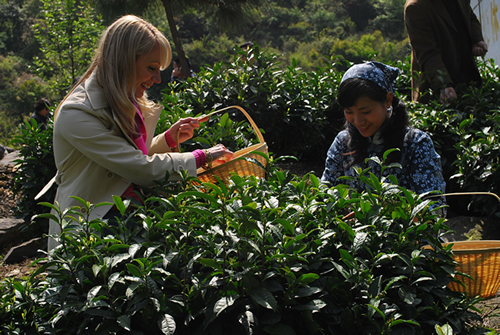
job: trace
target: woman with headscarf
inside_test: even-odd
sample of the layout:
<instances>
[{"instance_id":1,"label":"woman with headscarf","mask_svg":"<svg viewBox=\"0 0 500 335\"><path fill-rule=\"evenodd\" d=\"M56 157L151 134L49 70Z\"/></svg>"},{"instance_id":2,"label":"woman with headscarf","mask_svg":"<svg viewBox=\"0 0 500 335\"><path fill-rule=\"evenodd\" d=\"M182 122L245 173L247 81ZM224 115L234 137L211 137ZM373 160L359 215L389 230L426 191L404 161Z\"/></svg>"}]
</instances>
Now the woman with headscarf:
<instances>
[{"instance_id":1,"label":"woman with headscarf","mask_svg":"<svg viewBox=\"0 0 500 335\"><path fill-rule=\"evenodd\" d=\"M360 190L364 188L356 177L352 180L338 179L342 176L356 176L354 167L367 168L378 177L381 177L381 166L372 160L365 161L371 157L377 157L381 160L386 151L393 148L399 149L389 154L386 164L399 162L402 168L394 167L385 170L384 175L392 174L396 177L400 186L420 194L432 191L440 191L444 193L446 184L443 177L440 156L436 153L432 140L425 132L411 127L405 104L395 94L396 79L400 70L375 61L361 64L354 65L345 72L338 90L338 103L343 107L346 120L346 130L341 131L336 137L327 154L325 169L322 176L322 181L333 185L346 184Z\"/></svg>"}]
</instances>

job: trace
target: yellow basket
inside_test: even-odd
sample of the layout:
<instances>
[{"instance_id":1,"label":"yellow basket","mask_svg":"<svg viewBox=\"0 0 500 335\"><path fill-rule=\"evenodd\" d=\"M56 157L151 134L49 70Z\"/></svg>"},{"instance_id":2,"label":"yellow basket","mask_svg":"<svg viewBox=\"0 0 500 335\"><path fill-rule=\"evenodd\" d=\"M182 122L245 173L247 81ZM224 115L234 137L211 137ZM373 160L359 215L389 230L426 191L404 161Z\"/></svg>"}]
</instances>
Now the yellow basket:
<instances>
[{"instance_id":1,"label":"yellow basket","mask_svg":"<svg viewBox=\"0 0 500 335\"><path fill-rule=\"evenodd\" d=\"M500 287L500 240L477 240L473 241L460 241L443 243L443 247L451 244L454 255L454 260L459 264L455 270L471 276L472 280L461 275L456 275L455 278L464 283L466 287L456 282L451 282L447 285L451 290L466 293L471 297L480 296L484 298L493 297L498 291ZM500 203L500 197L494 193L490 192L455 192L428 196L427 198L446 196L479 195L487 195L494 196ZM427 244L424 248L431 249Z\"/></svg>"},{"instance_id":2,"label":"yellow basket","mask_svg":"<svg viewBox=\"0 0 500 335\"><path fill-rule=\"evenodd\" d=\"M443 246L453 244L452 248L454 255L454 259L459 265L455 270L472 276L473 280L457 274L456 278L464 283L466 287L456 282L452 282L447 286L452 290L466 293L471 297L479 296L486 298L494 296L500 288L500 240L479 240L477 241L460 241L447 243L443 243Z\"/></svg>"},{"instance_id":3,"label":"yellow basket","mask_svg":"<svg viewBox=\"0 0 500 335\"><path fill-rule=\"evenodd\" d=\"M239 110L244 114L251 125L260 143L248 147L237 151L233 160L227 162L207 170L198 167L197 171L198 179L203 182L217 183L217 177L226 182L232 174L236 174L240 176L251 176L251 175L262 178L265 178L265 168L268 162L265 158L254 152L260 152L268 154L268 147L258 127L248 113L241 107L235 105L218 110L206 115L200 116L199 119L200 119L234 108ZM247 160L249 158L254 159L264 166L262 167L251 161Z\"/></svg>"}]
</instances>

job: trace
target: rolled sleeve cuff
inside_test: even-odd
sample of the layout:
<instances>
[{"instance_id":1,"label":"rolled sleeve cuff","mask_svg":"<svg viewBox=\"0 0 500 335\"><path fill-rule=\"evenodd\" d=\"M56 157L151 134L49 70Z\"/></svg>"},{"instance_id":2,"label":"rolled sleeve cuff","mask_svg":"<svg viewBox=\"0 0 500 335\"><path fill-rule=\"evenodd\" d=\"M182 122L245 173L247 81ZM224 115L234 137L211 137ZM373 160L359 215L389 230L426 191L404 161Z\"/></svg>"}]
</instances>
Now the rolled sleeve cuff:
<instances>
[{"instance_id":1,"label":"rolled sleeve cuff","mask_svg":"<svg viewBox=\"0 0 500 335\"><path fill-rule=\"evenodd\" d=\"M168 129L165 133L165 139L167 143L170 148L174 148L178 145L177 144L171 137L169 133L169 131Z\"/></svg>"},{"instance_id":2,"label":"rolled sleeve cuff","mask_svg":"<svg viewBox=\"0 0 500 335\"><path fill-rule=\"evenodd\" d=\"M195 157L196 161L196 167L198 168L202 166L206 163L206 156L204 152L202 150L198 149L192 152Z\"/></svg>"}]
</instances>

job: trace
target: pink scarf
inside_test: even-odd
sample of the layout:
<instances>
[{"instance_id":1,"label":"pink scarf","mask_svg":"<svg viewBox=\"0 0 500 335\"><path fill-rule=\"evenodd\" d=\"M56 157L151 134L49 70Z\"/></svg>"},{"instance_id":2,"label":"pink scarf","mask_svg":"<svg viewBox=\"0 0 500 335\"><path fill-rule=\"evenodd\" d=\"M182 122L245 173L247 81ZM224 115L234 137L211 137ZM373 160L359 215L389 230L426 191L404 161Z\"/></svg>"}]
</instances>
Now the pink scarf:
<instances>
[{"instance_id":1,"label":"pink scarf","mask_svg":"<svg viewBox=\"0 0 500 335\"><path fill-rule=\"evenodd\" d=\"M137 112L135 116L136 130L139 134L137 137L133 137L133 140L137 147L142 151L144 155L148 155L148 150L146 144L147 134L143 117L139 108L135 101L131 100L136 108ZM134 193L134 189L135 185L131 184L125 191L122 195L122 199L129 198L133 198L141 201L138 195Z\"/></svg>"}]
</instances>

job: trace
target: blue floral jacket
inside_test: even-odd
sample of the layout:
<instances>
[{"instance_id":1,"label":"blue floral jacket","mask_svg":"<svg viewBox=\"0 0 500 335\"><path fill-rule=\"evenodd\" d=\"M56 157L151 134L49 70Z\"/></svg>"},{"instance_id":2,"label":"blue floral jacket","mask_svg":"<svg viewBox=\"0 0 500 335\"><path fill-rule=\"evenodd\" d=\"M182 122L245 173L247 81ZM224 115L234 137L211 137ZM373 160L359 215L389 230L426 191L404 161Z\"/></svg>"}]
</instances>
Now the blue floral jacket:
<instances>
[{"instance_id":1,"label":"blue floral jacket","mask_svg":"<svg viewBox=\"0 0 500 335\"><path fill-rule=\"evenodd\" d=\"M401 152L402 156L400 164L403 168L389 168L384 171L384 175L394 175L397 179L399 185L415 192L419 194L435 190L445 192L445 188L446 184L442 174L442 169L440 157L436 152L431 138L423 131L414 128L412 132L408 129ZM359 180L337 180L342 176L356 176L353 166L346 170L345 166L352 160L352 156L344 154L352 151L347 147L348 135L347 129L338 134L328 151L324 171L321 180L332 185L345 184L361 191L365 187L359 184ZM383 144L381 140L372 140L367 151L368 157L383 156ZM370 171L380 178L381 168L376 162L369 160L367 164L355 165L364 169L370 167Z\"/></svg>"}]
</instances>

